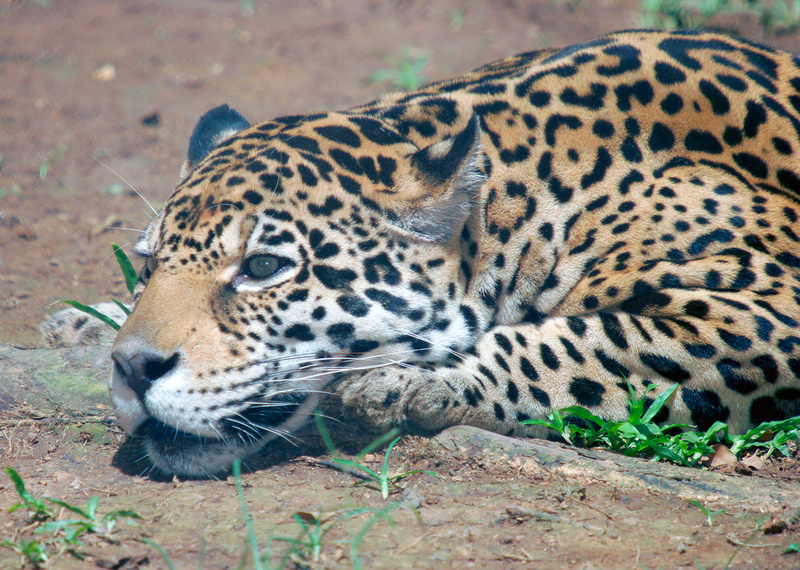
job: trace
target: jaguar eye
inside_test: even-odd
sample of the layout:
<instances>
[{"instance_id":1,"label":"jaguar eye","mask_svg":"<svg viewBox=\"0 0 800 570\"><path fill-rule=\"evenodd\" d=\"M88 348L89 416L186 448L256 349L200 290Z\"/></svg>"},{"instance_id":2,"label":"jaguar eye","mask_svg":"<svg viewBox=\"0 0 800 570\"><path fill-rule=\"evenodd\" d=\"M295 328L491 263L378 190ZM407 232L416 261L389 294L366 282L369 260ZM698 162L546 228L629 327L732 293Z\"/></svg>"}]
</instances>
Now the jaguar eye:
<instances>
[{"instance_id":1,"label":"jaguar eye","mask_svg":"<svg viewBox=\"0 0 800 570\"><path fill-rule=\"evenodd\" d=\"M244 261L242 273L251 278L258 279L264 279L273 275L291 262L288 259L265 254L263 255L255 255Z\"/></svg>"},{"instance_id":2,"label":"jaguar eye","mask_svg":"<svg viewBox=\"0 0 800 570\"><path fill-rule=\"evenodd\" d=\"M148 257L146 260L146 265L151 274L154 272L157 266L157 259L154 257Z\"/></svg>"}]
</instances>

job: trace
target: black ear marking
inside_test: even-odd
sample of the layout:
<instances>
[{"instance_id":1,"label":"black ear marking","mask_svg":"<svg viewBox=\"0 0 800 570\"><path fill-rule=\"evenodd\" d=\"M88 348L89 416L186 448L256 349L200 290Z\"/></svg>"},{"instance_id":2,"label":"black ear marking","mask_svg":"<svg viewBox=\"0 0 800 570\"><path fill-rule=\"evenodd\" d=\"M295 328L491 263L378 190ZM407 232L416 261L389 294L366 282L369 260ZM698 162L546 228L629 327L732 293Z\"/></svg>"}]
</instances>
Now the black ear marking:
<instances>
[{"instance_id":1,"label":"black ear marking","mask_svg":"<svg viewBox=\"0 0 800 570\"><path fill-rule=\"evenodd\" d=\"M396 229L426 241L444 243L460 232L461 227L469 215L485 180L477 165L481 152L479 119L474 115L465 128L455 136L415 152L410 158L414 190L406 194L413 197L404 200L402 191L395 204L388 207L392 214L390 222Z\"/></svg>"},{"instance_id":2,"label":"black ear marking","mask_svg":"<svg viewBox=\"0 0 800 570\"><path fill-rule=\"evenodd\" d=\"M471 118L465 129L448 140L434 144L415 153L411 158L411 164L424 179L428 183L432 186L439 186L450 181L474 154L479 141L479 120L477 114Z\"/></svg>"},{"instance_id":3,"label":"black ear marking","mask_svg":"<svg viewBox=\"0 0 800 570\"><path fill-rule=\"evenodd\" d=\"M217 146L240 131L249 127L250 123L235 110L230 108L226 103L208 111L199 119L190 138L187 158L181 170L182 179L187 175Z\"/></svg>"}]
</instances>

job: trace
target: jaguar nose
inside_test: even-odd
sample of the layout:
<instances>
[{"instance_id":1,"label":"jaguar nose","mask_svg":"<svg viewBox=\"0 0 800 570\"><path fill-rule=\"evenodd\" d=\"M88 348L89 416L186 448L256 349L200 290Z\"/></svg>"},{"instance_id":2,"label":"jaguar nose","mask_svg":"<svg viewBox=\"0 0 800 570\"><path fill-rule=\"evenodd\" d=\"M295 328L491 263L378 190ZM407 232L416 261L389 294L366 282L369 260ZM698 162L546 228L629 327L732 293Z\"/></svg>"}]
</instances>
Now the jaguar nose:
<instances>
[{"instance_id":1,"label":"jaguar nose","mask_svg":"<svg viewBox=\"0 0 800 570\"><path fill-rule=\"evenodd\" d=\"M174 353L168 357L152 352L140 352L129 356L115 350L111 356L114 365L127 384L137 395L140 401L144 402L145 394L155 381L169 373L176 365L178 361L178 353Z\"/></svg>"}]
</instances>

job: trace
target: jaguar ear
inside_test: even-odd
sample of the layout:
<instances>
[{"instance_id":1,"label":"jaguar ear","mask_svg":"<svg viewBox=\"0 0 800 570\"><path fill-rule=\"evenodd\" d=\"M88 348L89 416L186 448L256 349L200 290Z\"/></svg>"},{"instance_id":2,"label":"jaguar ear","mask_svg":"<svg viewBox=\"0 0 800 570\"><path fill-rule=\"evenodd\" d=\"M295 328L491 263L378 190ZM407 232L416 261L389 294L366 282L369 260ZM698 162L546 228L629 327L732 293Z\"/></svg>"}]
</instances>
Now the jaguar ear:
<instances>
[{"instance_id":1,"label":"jaguar ear","mask_svg":"<svg viewBox=\"0 0 800 570\"><path fill-rule=\"evenodd\" d=\"M396 201L388 210L390 223L400 231L427 241L444 243L458 233L469 215L478 193L486 178L477 166L480 153L480 130L478 117L474 115L464 130L452 137L415 152L410 158L410 178L401 182Z\"/></svg>"},{"instance_id":2,"label":"jaguar ear","mask_svg":"<svg viewBox=\"0 0 800 570\"><path fill-rule=\"evenodd\" d=\"M221 105L206 112L197 122L190 139L187 157L182 166L180 175L182 180L189 175L209 153L223 142L242 130L249 127L250 123L235 110L226 105Z\"/></svg>"}]
</instances>

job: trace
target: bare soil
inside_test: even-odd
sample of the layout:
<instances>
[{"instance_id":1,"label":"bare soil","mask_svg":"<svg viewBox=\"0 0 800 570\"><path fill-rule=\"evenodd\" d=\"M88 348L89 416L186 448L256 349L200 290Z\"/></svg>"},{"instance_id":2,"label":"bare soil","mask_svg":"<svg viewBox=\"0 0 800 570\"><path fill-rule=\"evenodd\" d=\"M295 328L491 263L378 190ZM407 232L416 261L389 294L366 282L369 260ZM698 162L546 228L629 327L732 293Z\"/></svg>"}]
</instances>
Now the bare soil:
<instances>
[{"instance_id":1,"label":"bare soil","mask_svg":"<svg viewBox=\"0 0 800 570\"><path fill-rule=\"evenodd\" d=\"M610 31L638 26L639 1L479 0L316 1L122 0L0 0L0 342L22 347L42 346L36 326L59 298L89 302L125 297L123 282L111 254L110 243L130 244L147 222L150 208L128 185L129 181L157 209L172 192L195 120L209 108L227 101L253 122L284 114L342 108L363 103L392 88L365 81L376 70L391 68L406 50L427 56L426 79L442 79L516 52L584 41ZM800 542L796 505L784 501L800 476L797 457L769 463L753 473L766 498L759 503L708 493L676 491L662 485L628 485L594 471L528 466L489 445L445 445L439 440L403 440L390 466L395 470L430 469L440 476L416 475L389 501L405 503L391 512L395 527L379 522L366 535L359 549L364 566L379 568L473 567L502 568L723 568L730 559L732 568L798 568L800 554L782 554L789 544ZM149 477L139 454L104 417L100 401L91 410L44 409L17 395L0 401L1 465L16 468L34 492L82 505L92 495L102 496L101 510L132 508L143 517L142 529L169 553L178 567L235 568L247 554L246 533L235 488L229 480L163 482ZM352 487L353 477L314 464L303 455L325 456L311 433L299 447L277 447L244 474L245 490L262 548L270 536L298 536L292 513L347 509L348 504L381 508L386 504L375 490ZM143 530L122 525L113 542L87 539L85 561L63 553L51 567L163 568L165 564L153 548L135 540ZM336 523L313 567L350 567L353 561L349 545L367 523L364 516ZM753 17L727 17L716 24L755 40L800 52L800 35L766 36ZM5 513L17 499L12 484L0 474L0 536L13 536L26 520L23 512ZM0 373L0 394L17 390L13 373ZM726 513L713 516L713 527L689 498ZM16 564L17 555L0 547L0 567ZM728 476L745 484L753 478L735 473ZM274 542L277 553L288 543Z\"/></svg>"}]
</instances>

